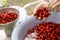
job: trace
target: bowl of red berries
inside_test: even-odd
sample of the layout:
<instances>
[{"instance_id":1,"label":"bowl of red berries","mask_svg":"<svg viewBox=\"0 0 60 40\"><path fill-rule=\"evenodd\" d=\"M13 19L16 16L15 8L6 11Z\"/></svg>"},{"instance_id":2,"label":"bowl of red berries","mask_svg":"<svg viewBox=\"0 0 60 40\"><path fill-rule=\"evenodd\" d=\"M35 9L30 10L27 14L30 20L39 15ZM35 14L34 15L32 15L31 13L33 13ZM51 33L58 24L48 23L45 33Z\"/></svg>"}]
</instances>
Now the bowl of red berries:
<instances>
[{"instance_id":1,"label":"bowl of red berries","mask_svg":"<svg viewBox=\"0 0 60 40\"><path fill-rule=\"evenodd\" d=\"M47 18L46 20L40 20L39 18L39 20L35 18L35 15L33 16L28 17L28 18L16 27L13 31L11 39L14 40L60 40L60 15L59 17L60 13L59 15L60 12L49 12L52 14L48 17Z\"/></svg>"},{"instance_id":2,"label":"bowl of red berries","mask_svg":"<svg viewBox=\"0 0 60 40\"><path fill-rule=\"evenodd\" d=\"M4 8L0 8L0 29L4 29L7 33L8 37L9 35L10 37L12 30L16 24L17 20L18 21L20 14L20 13L17 9L10 7L6 7Z\"/></svg>"},{"instance_id":3,"label":"bowl of red berries","mask_svg":"<svg viewBox=\"0 0 60 40\"><path fill-rule=\"evenodd\" d=\"M4 25L9 24L17 20L19 16L19 14L18 10L17 10L13 8L3 8L5 9L1 9L0 12L0 25Z\"/></svg>"}]
</instances>

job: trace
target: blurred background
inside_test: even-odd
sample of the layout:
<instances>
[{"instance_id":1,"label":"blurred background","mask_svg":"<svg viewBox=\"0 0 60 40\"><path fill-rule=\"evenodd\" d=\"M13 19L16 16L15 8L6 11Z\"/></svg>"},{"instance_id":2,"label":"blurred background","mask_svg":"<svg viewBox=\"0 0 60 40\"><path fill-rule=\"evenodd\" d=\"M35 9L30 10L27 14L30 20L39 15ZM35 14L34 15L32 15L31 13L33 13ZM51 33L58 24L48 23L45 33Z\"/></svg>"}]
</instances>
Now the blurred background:
<instances>
[{"instance_id":1,"label":"blurred background","mask_svg":"<svg viewBox=\"0 0 60 40\"><path fill-rule=\"evenodd\" d=\"M14 6L18 6L22 7L29 3L36 1L38 0L6 0L9 2L7 3ZM34 5L30 5L30 6L26 8L27 14L28 16L29 14L29 16L33 14L33 11L36 5L35 3Z\"/></svg>"},{"instance_id":2,"label":"blurred background","mask_svg":"<svg viewBox=\"0 0 60 40\"><path fill-rule=\"evenodd\" d=\"M37 0L7 0L9 4L13 5L17 5L22 7L27 4L33 2Z\"/></svg>"},{"instance_id":3,"label":"blurred background","mask_svg":"<svg viewBox=\"0 0 60 40\"><path fill-rule=\"evenodd\" d=\"M18 6L23 7L27 4L37 1L39 0L0 0L0 6L4 5L2 6L6 6L7 4L11 6ZM33 14L33 11L36 5L35 3L34 5L30 5L30 6L26 8L27 14L28 16L29 14L29 16ZM1 4L2 4L2 5L1 5Z\"/></svg>"}]
</instances>

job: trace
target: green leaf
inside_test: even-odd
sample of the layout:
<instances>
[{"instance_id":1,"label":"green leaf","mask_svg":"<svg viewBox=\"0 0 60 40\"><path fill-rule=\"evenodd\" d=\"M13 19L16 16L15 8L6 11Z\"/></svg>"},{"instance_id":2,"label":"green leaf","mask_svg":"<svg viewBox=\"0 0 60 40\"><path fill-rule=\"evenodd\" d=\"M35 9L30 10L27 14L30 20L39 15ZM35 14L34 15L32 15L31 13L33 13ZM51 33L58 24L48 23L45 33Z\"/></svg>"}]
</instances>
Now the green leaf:
<instances>
[{"instance_id":1,"label":"green leaf","mask_svg":"<svg viewBox=\"0 0 60 40\"><path fill-rule=\"evenodd\" d=\"M2 5L5 6L7 5L7 0L2 0Z\"/></svg>"}]
</instances>

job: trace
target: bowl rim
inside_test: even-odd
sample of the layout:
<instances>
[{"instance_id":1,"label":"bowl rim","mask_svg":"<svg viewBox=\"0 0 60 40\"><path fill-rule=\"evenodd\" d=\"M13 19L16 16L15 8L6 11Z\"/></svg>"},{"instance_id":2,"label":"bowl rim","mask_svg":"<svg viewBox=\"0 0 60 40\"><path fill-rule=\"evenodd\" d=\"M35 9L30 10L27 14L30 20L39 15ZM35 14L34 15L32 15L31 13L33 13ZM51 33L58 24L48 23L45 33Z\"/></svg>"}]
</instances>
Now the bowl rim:
<instances>
[{"instance_id":1,"label":"bowl rim","mask_svg":"<svg viewBox=\"0 0 60 40\"><path fill-rule=\"evenodd\" d=\"M20 15L18 15L18 16L14 21L2 24L0 24L1 25L5 25L10 24L18 20ZM5 8L0 8L0 10L7 8L11 8L17 10L19 12L17 9L10 7L3 7Z\"/></svg>"},{"instance_id":2,"label":"bowl rim","mask_svg":"<svg viewBox=\"0 0 60 40\"><path fill-rule=\"evenodd\" d=\"M20 12L20 17L17 23L15 24L17 25L23 21L27 16L28 18L27 11L26 12L25 8L18 6L8 6L16 9Z\"/></svg>"},{"instance_id":3,"label":"bowl rim","mask_svg":"<svg viewBox=\"0 0 60 40\"><path fill-rule=\"evenodd\" d=\"M29 16L28 18L21 22L21 24L16 25L15 29L13 31L11 36L11 40L19 40L17 39L18 34L20 32L19 30L21 30L20 28L23 28L19 26L22 25L23 23L26 23L30 18L34 18L33 16ZM14 36L15 34L16 36ZM18 29L16 30L16 29ZM18 26L18 27L17 26ZM16 32L16 33L15 33ZM17 35L16 34L17 34ZM16 38L16 39L15 39Z\"/></svg>"}]
</instances>

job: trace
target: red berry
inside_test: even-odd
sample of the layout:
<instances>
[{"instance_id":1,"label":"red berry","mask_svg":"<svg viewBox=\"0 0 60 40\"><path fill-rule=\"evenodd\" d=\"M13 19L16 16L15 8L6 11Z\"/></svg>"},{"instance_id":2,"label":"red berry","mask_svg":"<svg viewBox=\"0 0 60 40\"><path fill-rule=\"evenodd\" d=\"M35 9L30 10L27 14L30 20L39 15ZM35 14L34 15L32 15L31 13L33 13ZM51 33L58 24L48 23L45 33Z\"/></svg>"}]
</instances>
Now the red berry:
<instances>
[{"instance_id":1,"label":"red berry","mask_svg":"<svg viewBox=\"0 0 60 40\"><path fill-rule=\"evenodd\" d=\"M45 20L50 14L48 9L46 8L42 8L38 10L37 10L35 14L34 12L34 16L38 16L36 17L40 20Z\"/></svg>"},{"instance_id":2,"label":"red berry","mask_svg":"<svg viewBox=\"0 0 60 40\"><path fill-rule=\"evenodd\" d=\"M60 40L60 24L54 23L53 22L43 22L43 23L38 24L35 26L35 28L33 28L34 30L31 30L31 29L30 30L29 29L25 37L28 35L28 34L30 35L31 33L34 33L36 36L34 37L36 40ZM28 32L30 32L28 33ZM33 40L33 38L32 39ZM57 27L56 26L57 26ZM56 27L56 28L55 27ZM32 32L31 31L32 31ZM30 34L29 34L30 33Z\"/></svg>"},{"instance_id":3,"label":"red berry","mask_svg":"<svg viewBox=\"0 0 60 40\"><path fill-rule=\"evenodd\" d=\"M17 19L18 16L17 13L13 12L8 12L10 13L6 12L5 13L1 13L0 16L0 22L1 20L0 24L3 24L14 21L16 19Z\"/></svg>"}]
</instances>

